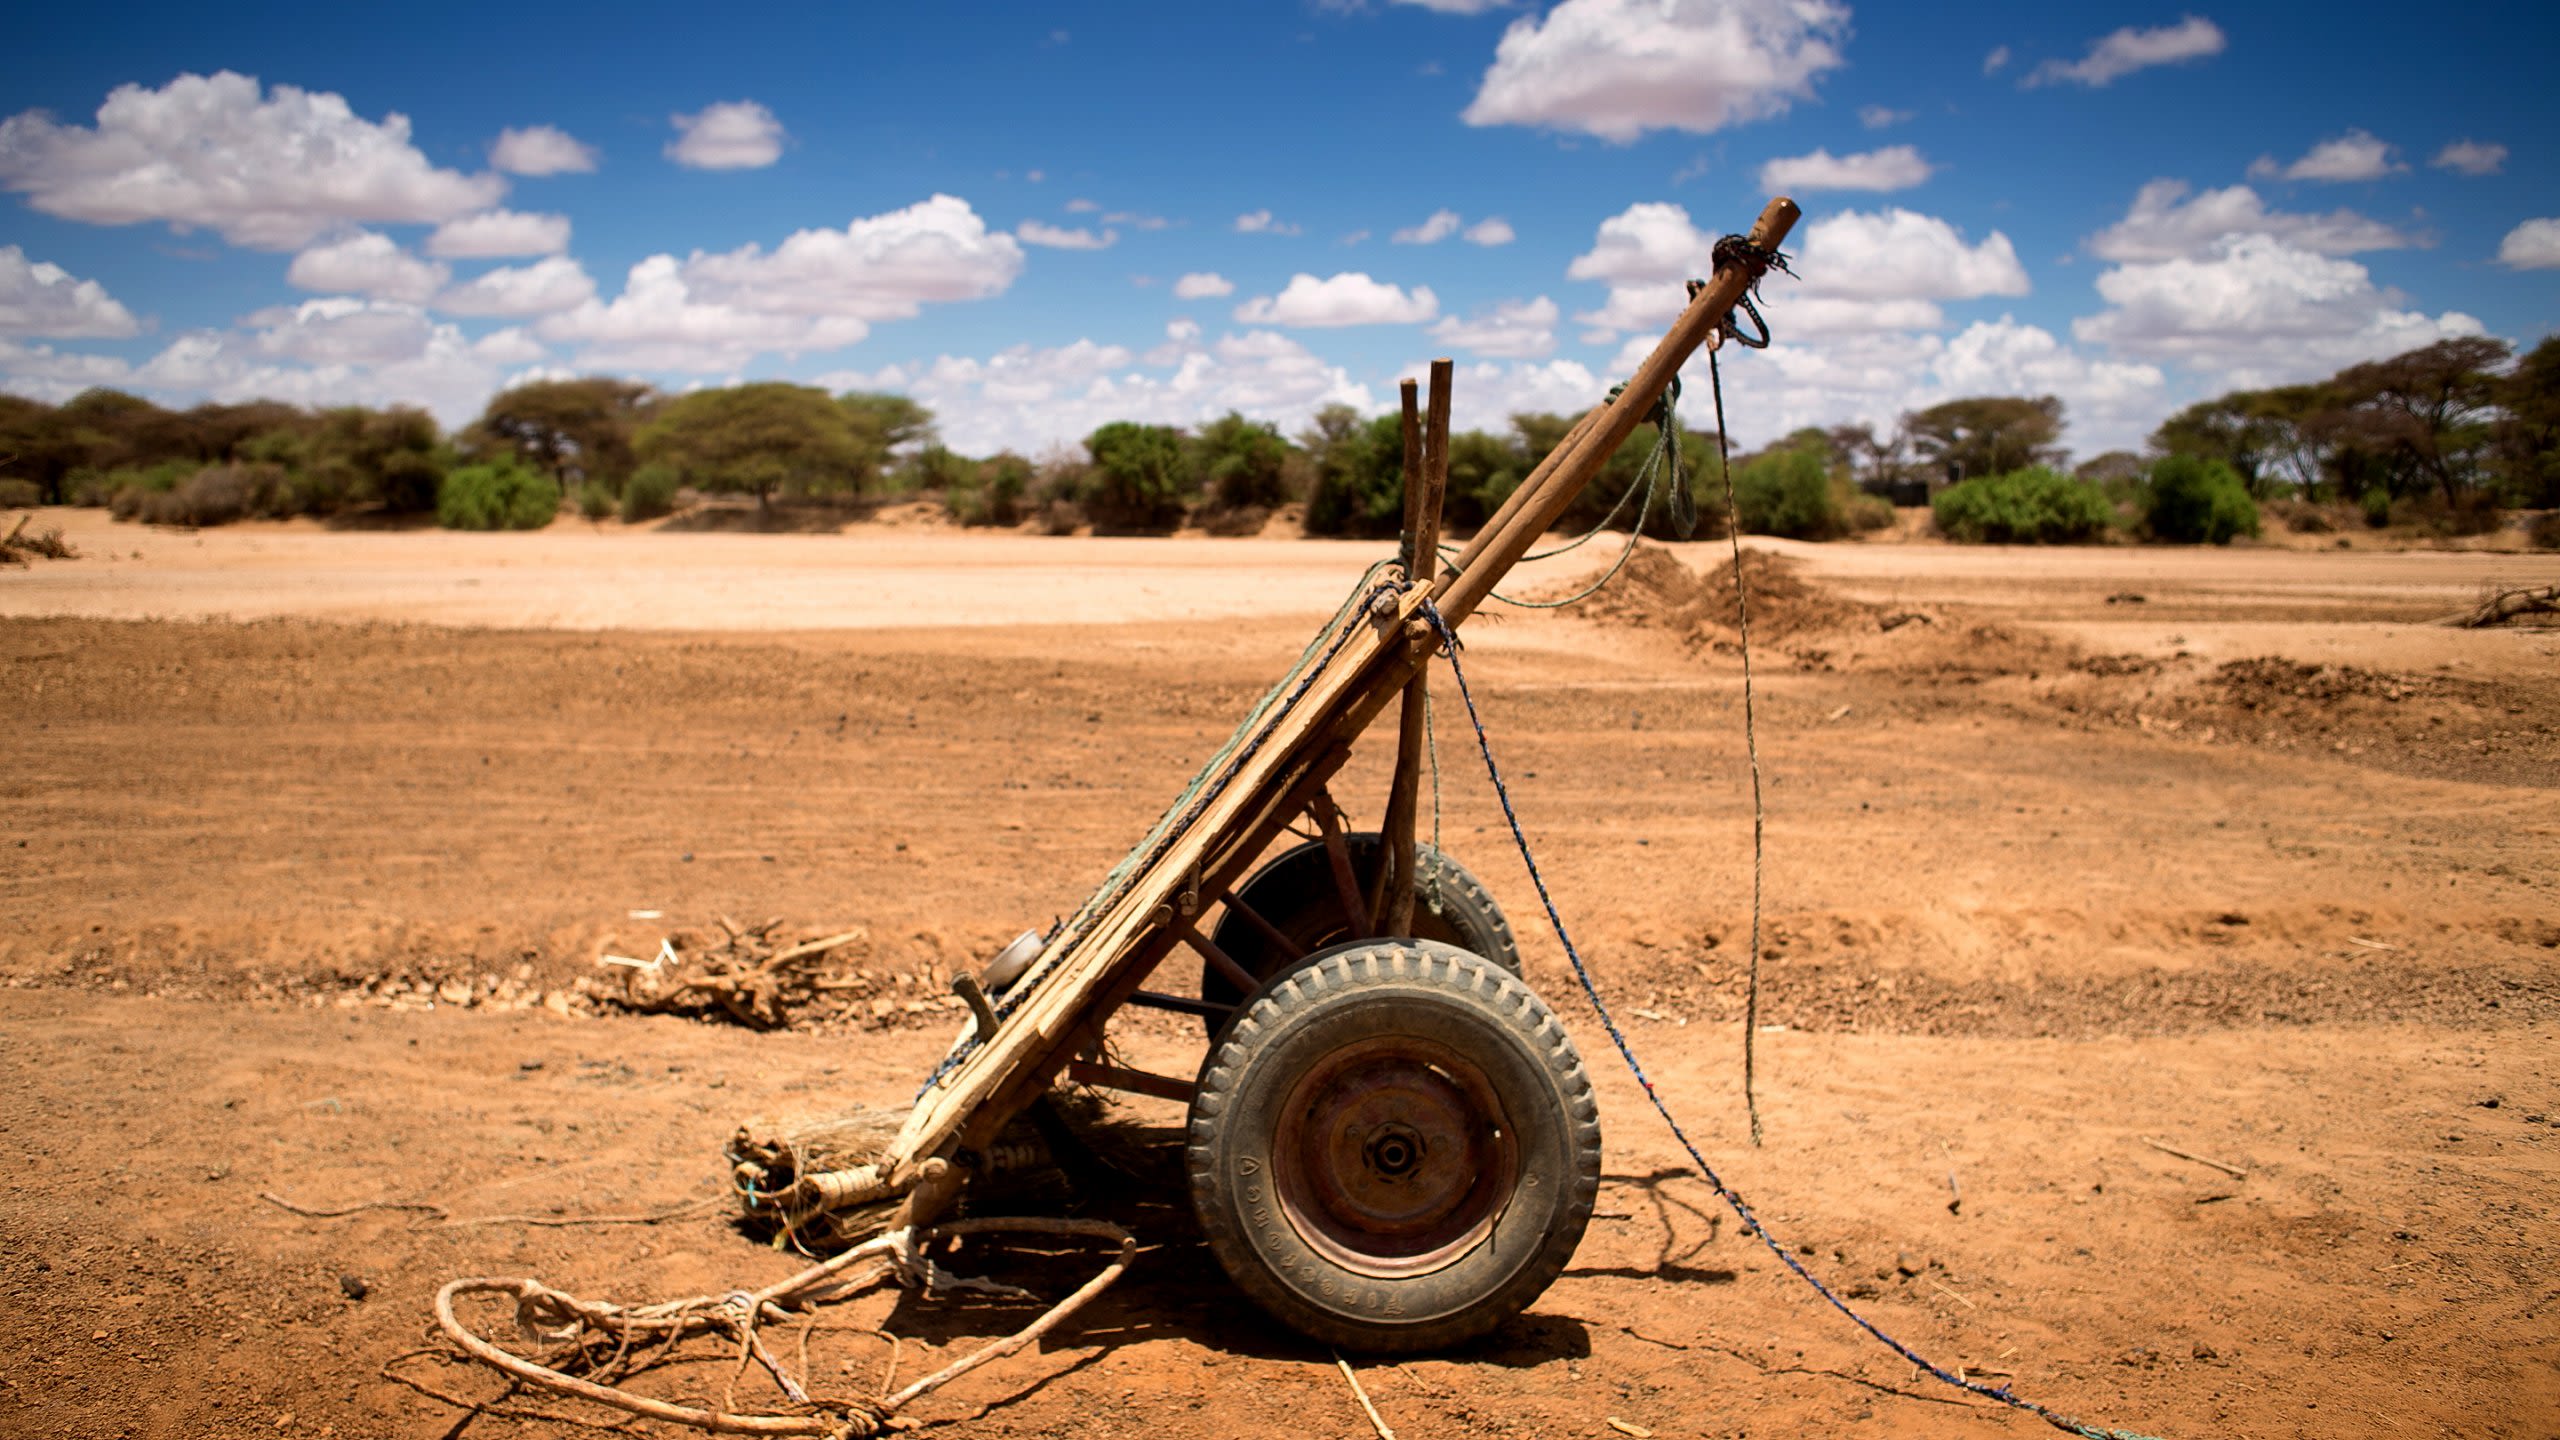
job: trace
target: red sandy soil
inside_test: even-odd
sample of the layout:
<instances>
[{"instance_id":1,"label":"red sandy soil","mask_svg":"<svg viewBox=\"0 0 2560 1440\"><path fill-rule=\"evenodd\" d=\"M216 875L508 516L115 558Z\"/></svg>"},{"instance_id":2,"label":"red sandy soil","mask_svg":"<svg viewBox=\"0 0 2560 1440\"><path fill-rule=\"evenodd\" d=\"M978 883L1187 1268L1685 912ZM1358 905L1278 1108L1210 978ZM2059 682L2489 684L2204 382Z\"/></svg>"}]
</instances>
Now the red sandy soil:
<instances>
[{"instance_id":1,"label":"red sandy soil","mask_svg":"<svg viewBox=\"0 0 2560 1440\"><path fill-rule=\"evenodd\" d=\"M1380 547L956 536L338 535L298 526L174 535L71 518L81 557L0 573L0 1100L10 1166L0 1217L0 1435L548 1437L583 1430L440 1405L381 1374L424 1338L435 1287L461 1274L532 1274L579 1293L635 1301L770 1282L794 1265L711 1211L648 1226L457 1225L394 1210L310 1220L268 1203L432 1202L453 1218L654 1215L722 1195L721 1145L742 1119L902 1102L947 1040L946 976L1081 900ZM1469 625L1468 671L1555 897L1665 1097L1804 1263L1915 1348L2087 1419L2157 1436L2560 1434L2560 811L2560 633L2431 625L2492 586L2560 581L2560 559L2492 555L1775 546L1754 651L1770 855L1758 1064L1768 1144L1751 1148L1739 1101L1740 1020L1751 929L1749 782L1721 546L1648 553L1601 614L1489 612ZM1598 1083L1609 1145L1600 1216L1560 1283L1486 1342L1432 1359L1354 1364L1398 1435L1785 1435L2047 1434L1921 1378L1818 1303L1693 1178L1582 1002L1489 797L1456 705L1440 707L1445 844L1491 885ZM1176 1191L1084 1196L1146 1244L1129 1278L1038 1348L971 1375L911 1411L927 1434L1164 1437L1370 1433L1331 1356L1262 1319L1219 1278ZM609 1011L578 992L596 957L720 918L866 931L871 988L819 1023L779 1033ZM906 1377L1025 1321L1026 1307L880 1293L847 1312L906 1336ZM1053 1296L1079 1280L1082 1260L987 1250L974 1263ZM1196 1064L1195 1032L1158 1019L1124 1037L1159 1070ZM866 1385L885 1346L828 1332L813 1368ZM710 1350L647 1383L716 1399L727 1366ZM496 1396L492 1377L415 1358L398 1368L456 1396ZM1339 790L1361 815L1384 789L1373 754Z\"/></svg>"}]
</instances>

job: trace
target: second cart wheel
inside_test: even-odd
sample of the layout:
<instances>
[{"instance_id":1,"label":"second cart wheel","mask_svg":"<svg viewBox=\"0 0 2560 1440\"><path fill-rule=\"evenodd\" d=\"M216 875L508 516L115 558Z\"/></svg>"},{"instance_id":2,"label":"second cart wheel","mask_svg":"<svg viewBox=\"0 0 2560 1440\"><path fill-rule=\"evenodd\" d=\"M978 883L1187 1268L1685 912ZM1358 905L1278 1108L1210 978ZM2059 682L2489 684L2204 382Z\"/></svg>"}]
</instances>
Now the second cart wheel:
<instances>
[{"instance_id":1,"label":"second cart wheel","mask_svg":"<svg viewBox=\"0 0 2560 1440\"><path fill-rule=\"evenodd\" d=\"M1235 898L1288 937L1285 947L1231 906L1212 933L1212 942L1258 979L1266 979L1297 959L1350 940L1368 938L1352 927L1324 841L1311 841L1291 848L1262 866L1238 888ZM1427 843L1417 843L1416 905L1411 938L1439 941L1476 954L1515 975L1521 971L1520 953L1514 932L1483 884L1459 863ZM1386 852L1383 835L1359 831L1344 837L1359 890L1365 898ZM1204 1000L1232 1006L1244 995L1215 965L1204 964L1200 992ZM1213 1036L1223 1021L1208 1021Z\"/></svg>"},{"instance_id":2,"label":"second cart wheel","mask_svg":"<svg viewBox=\"0 0 2560 1440\"><path fill-rule=\"evenodd\" d=\"M1515 1315L1552 1283L1578 1244L1593 1209L1601 1166L1597 1107L1576 1050L1546 1006L1517 978L1478 956L1432 941L1373 941L1328 950L1265 984L1210 1050L1190 1113L1185 1164L1207 1246L1242 1290L1272 1315L1311 1338L1344 1348L1397 1353L1441 1347L1477 1336Z\"/></svg>"}]
</instances>

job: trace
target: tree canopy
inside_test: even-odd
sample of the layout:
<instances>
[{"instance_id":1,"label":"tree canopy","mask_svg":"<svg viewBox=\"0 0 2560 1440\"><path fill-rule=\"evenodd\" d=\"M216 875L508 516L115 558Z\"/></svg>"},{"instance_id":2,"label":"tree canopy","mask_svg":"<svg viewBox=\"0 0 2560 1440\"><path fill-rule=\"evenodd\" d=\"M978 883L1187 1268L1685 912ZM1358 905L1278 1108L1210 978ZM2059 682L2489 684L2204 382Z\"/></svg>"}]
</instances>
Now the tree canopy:
<instances>
[{"instance_id":1,"label":"tree canopy","mask_svg":"<svg viewBox=\"0 0 2560 1440\"><path fill-rule=\"evenodd\" d=\"M1941 471L1948 483L2018 471L2037 464L2059 464L2064 455L2056 444L2062 429L2064 408L2059 397L1981 396L1953 400L1904 416L1902 424L1917 452Z\"/></svg>"},{"instance_id":2,"label":"tree canopy","mask_svg":"<svg viewBox=\"0 0 2560 1440\"><path fill-rule=\"evenodd\" d=\"M709 492L755 494L760 509L769 509L773 495L818 495L851 490L863 456L847 413L822 390L784 382L758 382L690 393L669 401L637 436L635 450L643 461L673 464L690 486Z\"/></svg>"}]
</instances>

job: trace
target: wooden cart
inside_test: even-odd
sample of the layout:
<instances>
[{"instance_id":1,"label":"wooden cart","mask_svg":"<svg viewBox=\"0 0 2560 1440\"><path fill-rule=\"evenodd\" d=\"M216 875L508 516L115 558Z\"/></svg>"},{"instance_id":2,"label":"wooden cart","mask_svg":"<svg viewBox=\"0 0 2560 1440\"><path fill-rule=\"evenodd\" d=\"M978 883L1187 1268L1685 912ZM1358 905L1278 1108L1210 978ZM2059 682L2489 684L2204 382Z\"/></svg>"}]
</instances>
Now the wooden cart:
<instances>
[{"instance_id":1,"label":"wooden cart","mask_svg":"<svg viewBox=\"0 0 2560 1440\"><path fill-rule=\"evenodd\" d=\"M1517 974L1518 953L1499 911L1462 868L1414 839L1427 664L1440 640L1425 610L1458 627L1592 480L1700 346L1714 341L1800 213L1780 197L1706 282L1620 395L1591 409L1449 565L1437 565L1452 365L1432 365L1427 411L1404 383L1406 504L1403 544L1093 899L1052 935L1026 970L957 984L977 1015L862 1188L904 1198L897 1225L927 1225L954 1201L1000 1133L1062 1078L1188 1103L1188 1172L1205 1237L1241 1289L1285 1322L1325 1342L1379 1352L1432 1348L1484 1332L1533 1300L1564 1266L1590 1215L1600 1169L1597 1112L1573 1044ZM1195 1079L1145 1074L1104 1061L1104 1023L1131 1002L1200 1013L1212 1030L1209 1054ZM1354 835L1327 787L1372 721L1401 699L1397 762L1380 834ZM1149 983L1183 950L1203 964L1197 996ZM1256 866L1300 816L1322 837Z\"/></svg>"}]
</instances>

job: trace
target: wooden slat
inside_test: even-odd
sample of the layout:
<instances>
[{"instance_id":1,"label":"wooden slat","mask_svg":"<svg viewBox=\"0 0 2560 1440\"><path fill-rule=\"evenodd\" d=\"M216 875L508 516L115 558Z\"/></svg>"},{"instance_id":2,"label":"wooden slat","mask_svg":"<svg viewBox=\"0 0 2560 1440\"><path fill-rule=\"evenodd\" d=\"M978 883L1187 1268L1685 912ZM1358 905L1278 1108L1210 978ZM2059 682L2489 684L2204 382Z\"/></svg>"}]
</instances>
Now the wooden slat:
<instances>
[{"instance_id":1,"label":"wooden slat","mask_svg":"<svg viewBox=\"0 0 2560 1440\"><path fill-rule=\"evenodd\" d=\"M1309 810L1318 823L1338 898L1344 912L1348 938L1366 938L1375 933L1372 912L1360 889L1348 846L1346 817L1327 793L1316 797Z\"/></svg>"},{"instance_id":2,"label":"wooden slat","mask_svg":"<svg viewBox=\"0 0 2560 1440\"><path fill-rule=\"evenodd\" d=\"M1080 1060L1069 1063L1066 1074L1071 1081L1152 1096L1188 1105L1196 1094L1196 1086L1190 1082L1118 1066Z\"/></svg>"}]
</instances>

